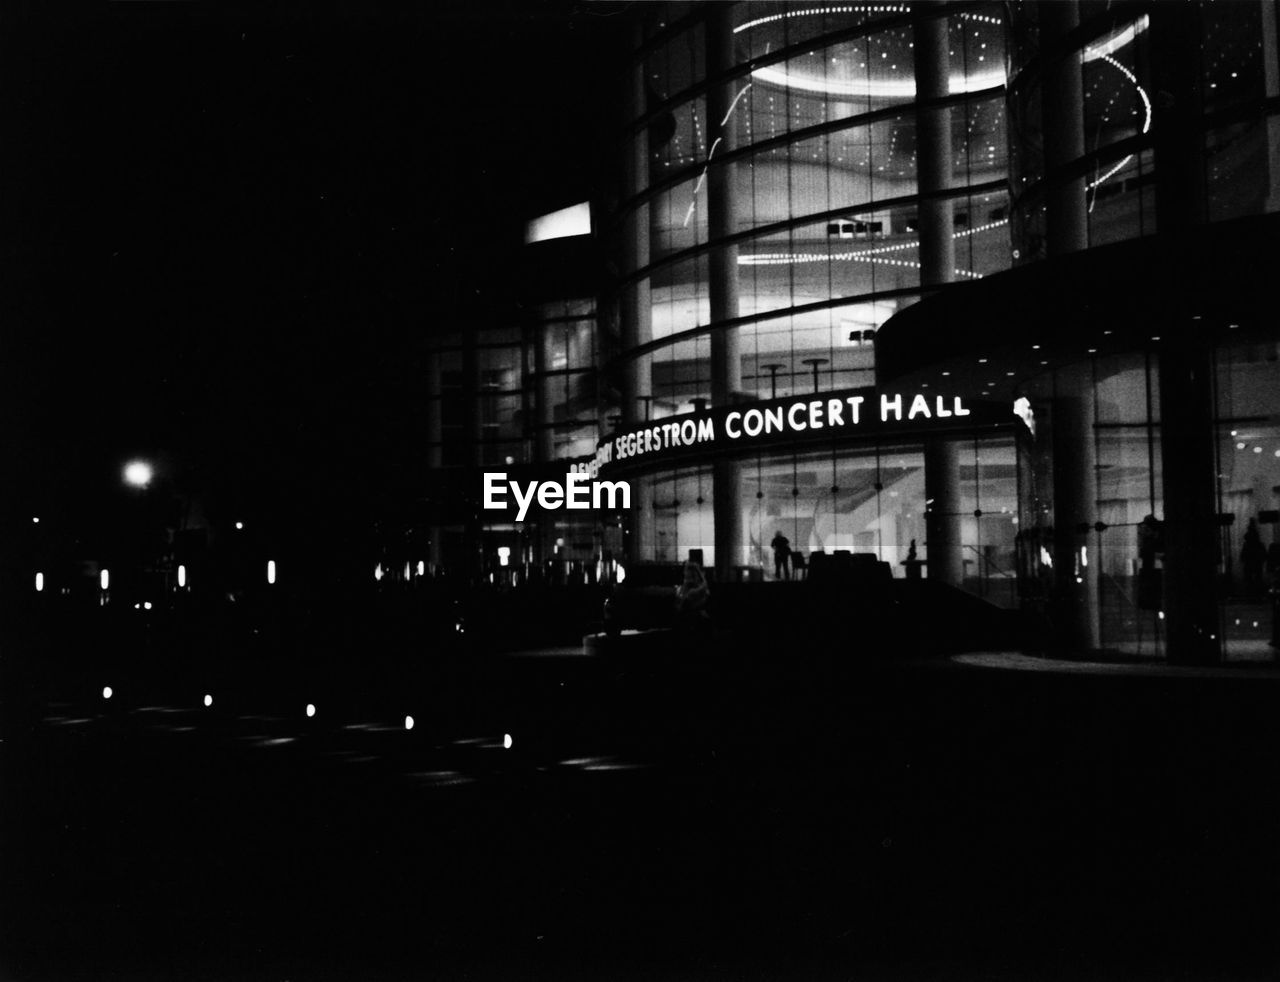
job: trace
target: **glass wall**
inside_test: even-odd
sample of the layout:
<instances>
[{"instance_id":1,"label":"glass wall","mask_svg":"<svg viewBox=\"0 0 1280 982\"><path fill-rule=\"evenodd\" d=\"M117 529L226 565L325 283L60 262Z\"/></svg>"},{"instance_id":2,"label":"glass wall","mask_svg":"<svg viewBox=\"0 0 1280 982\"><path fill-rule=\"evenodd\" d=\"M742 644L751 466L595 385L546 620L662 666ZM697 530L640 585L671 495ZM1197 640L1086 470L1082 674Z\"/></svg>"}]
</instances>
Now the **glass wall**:
<instances>
[{"instance_id":1,"label":"glass wall","mask_svg":"<svg viewBox=\"0 0 1280 982\"><path fill-rule=\"evenodd\" d=\"M651 420L707 407L714 395L738 403L874 385L876 332L891 316L918 300L925 288L921 245L920 154L937 157L954 222L925 234L951 236L956 262L931 279L970 281L1010 267L1004 6L984 3L934 13L947 45L939 65L917 66L919 17L908 4L888 2L824 7L759 2L696 7L655 5L646 10L652 43L641 55L629 150L642 176L617 195L634 212L648 248L622 246L623 275L642 282L639 322L622 326L633 349L620 351L624 410ZM759 456L741 461L742 542L717 542L711 508L716 491L710 470L683 470L652 476L653 522L640 521L639 557L674 561L699 548L706 562L751 567L773 576L770 540L781 530L798 553L841 550L876 553L901 573L912 539L925 559L923 454L918 446ZM974 503L962 522L970 588L1006 599L1012 579L1017 459L1011 447L977 450L961 465ZM946 76L948 94L928 108L948 121L935 146L922 146L916 78L924 70ZM730 67L706 75L730 51Z\"/></svg>"},{"instance_id":2,"label":"glass wall","mask_svg":"<svg viewBox=\"0 0 1280 982\"><path fill-rule=\"evenodd\" d=\"M1054 569L1055 466L1070 468L1093 464L1092 509L1096 521L1086 530L1073 530L1077 547L1098 568L1096 605L1102 647L1133 656L1163 658L1163 504L1157 352L1149 351L1095 358L1091 363L1042 376L1022 390L1034 411L1035 433L1026 432L1019 446L1020 475L1018 561L1023 596L1032 604L1050 603L1057 577L1074 575L1075 569ZM1219 598L1224 655L1229 660L1271 660L1272 609L1267 592L1280 572L1280 406L1280 346L1274 342L1228 343L1217 348L1215 380L1219 550L1215 578ZM1083 447L1053 431L1055 410L1062 400L1084 397L1089 406L1089 440Z\"/></svg>"},{"instance_id":3,"label":"glass wall","mask_svg":"<svg viewBox=\"0 0 1280 982\"><path fill-rule=\"evenodd\" d=\"M476 396L481 465L503 465L528 462L529 448L526 438L526 416L523 343L518 327L485 332L475 347L477 382Z\"/></svg>"},{"instance_id":4,"label":"glass wall","mask_svg":"<svg viewBox=\"0 0 1280 982\"><path fill-rule=\"evenodd\" d=\"M1023 595L1031 605L1051 613L1055 595L1070 578L1081 576L1090 565L1097 592L1089 601L1095 608L1101 646L1128 654L1164 657L1159 595L1162 552L1148 542L1143 520L1162 517L1158 380L1153 357L1140 352L1106 357L1041 376L1022 390L1033 414L1020 442L1019 565ZM1091 518L1084 528L1056 529L1069 518L1060 516L1056 498L1062 489L1056 468L1093 470L1084 479L1088 499L1081 507ZM1069 556L1059 549L1064 540L1072 544Z\"/></svg>"},{"instance_id":5,"label":"glass wall","mask_svg":"<svg viewBox=\"0 0 1280 982\"><path fill-rule=\"evenodd\" d=\"M1042 45L1038 4L1012 4L1011 33L1014 71L1009 93L1015 198L1015 246L1022 262L1044 257L1043 205L1051 183L1070 181L1083 167L1086 177L1083 190L1090 247L1152 234L1156 229L1154 144L1159 106L1153 84L1152 18L1170 15L1173 5L1121 5L1081 4L1082 24L1076 33L1087 39L1073 56L1080 75L1079 102L1056 93L1047 105L1043 75L1047 62L1032 58ZM1193 7L1200 34L1197 98L1203 110L1204 206L1210 222L1280 210L1280 117L1269 102L1280 95L1280 56L1277 52L1276 6L1268 2L1204 0ZM1044 129L1078 126L1082 153L1075 165L1049 181L1046 177Z\"/></svg>"},{"instance_id":6,"label":"glass wall","mask_svg":"<svg viewBox=\"0 0 1280 982\"><path fill-rule=\"evenodd\" d=\"M536 389L535 405L530 408L538 414L534 427L541 460L559 460L588 456L594 452L598 436L598 367L600 359L597 322L594 302L585 298L541 304L536 311L537 320L533 329L533 344L541 349L533 351L534 373L530 380Z\"/></svg>"},{"instance_id":7,"label":"glass wall","mask_svg":"<svg viewBox=\"0 0 1280 982\"><path fill-rule=\"evenodd\" d=\"M874 331L892 314L915 300L921 285L917 167L915 30L908 5L889 3L811 9L781 4L733 4L727 28L708 15L681 22L678 8L655 6L648 14L655 35L663 23L669 30L643 57L645 102L634 107L647 152L646 187L620 194L647 206L648 265L631 271L647 281L649 302L636 337L666 342L642 355L652 397L645 409L651 418L688 411L712 395L711 332L733 332L742 364L721 369L743 399L812 389L815 360L819 390L867 383L874 372ZM951 101L948 106L956 263L950 278L971 280L1010 266L1009 218L1003 6L990 3L946 16ZM718 31L726 31L735 63L720 103L706 89L708 53ZM731 282L712 283L715 253L729 247ZM712 309L726 311L731 324L713 323ZM713 239L711 228L723 228L733 239ZM722 104L720 119L708 118L713 104ZM719 175L725 188L711 197Z\"/></svg>"},{"instance_id":8,"label":"glass wall","mask_svg":"<svg viewBox=\"0 0 1280 982\"><path fill-rule=\"evenodd\" d=\"M427 412L430 423L428 453L433 466L500 465L527 462L533 458L527 431L529 391L526 382L524 345L518 328L474 332L470 337L455 334L442 337L427 355Z\"/></svg>"},{"instance_id":9,"label":"glass wall","mask_svg":"<svg viewBox=\"0 0 1280 982\"><path fill-rule=\"evenodd\" d=\"M1018 528L1018 483L1017 462L1013 437L998 439L974 439L962 447L960 465L960 534L964 589L1001 606L1012 608L1018 606L1016 539Z\"/></svg>"},{"instance_id":10,"label":"glass wall","mask_svg":"<svg viewBox=\"0 0 1280 982\"><path fill-rule=\"evenodd\" d=\"M1227 345L1218 351L1217 377L1219 510L1224 516L1221 547L1223 560L1224 630L1227 657L1262 659L1275 657L1268 643L1272 636L1272 608L1266 590L1280 584L1280 538L1277 511L1280 507L1280 406L1276 405L1280 387L1280 344L1271 341Z\"/></svg>"},{"instance_id":11,"label":"glass wall","mask_svg":"<svg viewBox=\"0 0 1280 982\"><path fill-rule=\"evenodd\" d=\"M588 456L594 453L600 430L599 364L603 358L594 300L578 298L537 305L529 323L446 334L436 339L428 354L427 405L431 460L436 467L505 466Z\"/></svg>"},{"instance_id":12,"label":"glass wall","mask_svg":"<svg viewBox=\"0 0 1280 982\"><path fill-rule=\"evenodd\" d=\"M777 578L771 542L780 533L805 560L816 553L844 551L873 554L890 564L896 577L906 576L904 562L914 541L920 561L929 559L925 520L925 462L920 445L886 444L867 447L840 447L802 454L773 452L740 458L741 478L737 505L741 509L744 563L766 580ZM1017 460L1011 435L968 441L961 456L962 513L950 517L960 525L965 574L963 588L1002 606L1016 605ZM639 559L666 562L685 561L692 550L700 550L707 566L716 562L713 514L714 490L711 467L684 468L632 479L652 487L654 518L649 539L639 543Z\"/></svg>"}]
</instances>

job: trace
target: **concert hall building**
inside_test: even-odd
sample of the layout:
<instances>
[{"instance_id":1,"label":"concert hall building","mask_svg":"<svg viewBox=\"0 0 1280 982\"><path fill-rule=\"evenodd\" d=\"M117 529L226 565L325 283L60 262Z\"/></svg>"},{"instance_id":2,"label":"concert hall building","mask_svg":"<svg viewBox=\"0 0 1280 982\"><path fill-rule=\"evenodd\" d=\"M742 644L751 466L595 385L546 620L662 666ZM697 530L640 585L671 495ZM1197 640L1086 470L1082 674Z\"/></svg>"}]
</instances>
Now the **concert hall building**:
<instances>
[{"instance_id":1,"label":"concert hall building","mask_svg":"<svg viewBox=\"0 0 1280 982\"><path fill-rule=\"evenodd\" d=\"M1280 331L1270 305L1280 246L1280 71L1275 4L1266 0L1174 3L1054 2L668 3L630 7L631 53L618 84L615 169L563 214L567 238L529 243L530 264L581 265L577 290L535 299L524 322L442 336L430 358L434 463L479 498L481 469L543 474L577 466L632 483L632 506L626 513L496 524L469 508L467 491L437 513L433 561L470 563L487 576L569 562L599 573L603 560L677 562L698 554L719 581L776 577L772 543L780 532L800 558L840 551L875 554L902 577L912 573L1044 616L1069 645L1197 664L1269 653L1280 464Z\"/></svg>"}]
</instances>

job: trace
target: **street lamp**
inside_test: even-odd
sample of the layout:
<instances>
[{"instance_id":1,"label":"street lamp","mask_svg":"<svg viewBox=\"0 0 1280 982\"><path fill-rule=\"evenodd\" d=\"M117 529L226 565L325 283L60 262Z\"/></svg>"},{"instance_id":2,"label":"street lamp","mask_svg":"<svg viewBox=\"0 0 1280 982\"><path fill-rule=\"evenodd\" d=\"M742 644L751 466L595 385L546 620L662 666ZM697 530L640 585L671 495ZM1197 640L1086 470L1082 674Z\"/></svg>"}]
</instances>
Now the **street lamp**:
<instances>
[{"instance_id":1,"label":"street lamp","mask_svg":"<svg viewBox=\"0 0 1280 982\"><path fill-rule=\"evenodd\" d=\"M150 464L140 460L128 462L124 469L123 475L125 483L138 488L146 488L150 483L153 477L153 469Z\"/></svg>"}]
</instances>

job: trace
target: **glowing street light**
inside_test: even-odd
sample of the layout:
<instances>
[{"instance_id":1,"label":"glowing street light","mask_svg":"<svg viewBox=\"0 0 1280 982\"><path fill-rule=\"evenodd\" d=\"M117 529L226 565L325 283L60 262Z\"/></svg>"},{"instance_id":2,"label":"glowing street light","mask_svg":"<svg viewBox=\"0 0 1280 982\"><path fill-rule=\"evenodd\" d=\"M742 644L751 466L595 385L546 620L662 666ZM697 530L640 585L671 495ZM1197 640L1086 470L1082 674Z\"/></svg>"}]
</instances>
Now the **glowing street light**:
<instances>
[{"instance_id":1,"label":"glowing street light","mask_svg":"<svg viewBox=\"0 0 1280 982\"><path fill-rule=\"evenodd\" d=\"M44 588L44 576L43 572L37 572L35 575L35 588L36 592L42 592Z\"/></svg>"},{"instance_id":2,"label":"glowing street light","mask_svg":"<svg viewBox=\"0 0 1280 982\"><path fill-rule=\"evenodd\" d=\"M268 560L266 573L268 585L273 585L276 581L276 564L274 560Z\"/></svg>"},{"instance_id":3,"label":"glowing street light","mask_svg":"<svg viewBox=\"0 0 1280 982\"><path fill-rule=\"evenodd\" d=\"M185 565L180 564L177 569L177 583L179 588L185 588L186 584L186 569Z\"/></svg>"},{"instance_id":4,"label":"glowing street light","mask_svg":"<svg viewBox=\"0 0 1280 982\"><path fill-rule=\"evenodd\" d=\"M153 468L146 462L139 460L129 462L125 467L123 474L126 483L137 488L146 488L150 483L154 475Z\"/></svg>"}]
</instances>

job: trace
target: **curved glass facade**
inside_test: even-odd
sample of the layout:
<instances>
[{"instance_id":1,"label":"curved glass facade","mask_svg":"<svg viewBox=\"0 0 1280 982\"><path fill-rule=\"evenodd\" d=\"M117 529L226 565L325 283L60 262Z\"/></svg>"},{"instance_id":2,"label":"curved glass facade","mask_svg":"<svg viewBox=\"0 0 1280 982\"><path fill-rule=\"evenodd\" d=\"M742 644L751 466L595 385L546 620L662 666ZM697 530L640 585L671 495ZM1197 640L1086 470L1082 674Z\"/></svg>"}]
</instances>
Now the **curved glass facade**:
<instances>
[{"instance_id":1,"label":"curved glass facade","mask_svg":"<svg viewBox=\"0 0 1280 982\"><path fill-rule=\"evenodd\" d=\"M1023 3L1010 5L1010 99L1014 249L1019 262L1153 234L1160 228L1157 193L1160 150L1180 168L1194 168L1196 186L1177 196L1178 218L1215 221L1280 210L1280 105L1280 68L1275 51L1276 19L1274 4L1208 0L1180 5L1176 15L1138 3ZM1058 208L1079 213L1057 220L1056 242L1048 239L1049 211Z\"/></svg>"},{"instance_id":2,"label":"curved glass facade","mask_svg":"<svg viewBox=\"0 0 1280 982\"><path fill-rule=\"evenodd\" d=\"M474 463L585 461L599 442L759 407L820 406L852 397L962 398L997 411L998 425L909 428L878 436L849 428L709 447L705 453L647 453L620 469L635 489L631 513L589 532L490 530L520 536L520 556L551 555L551 542L578 542L584 555L670 563L697 556L722 579L779 577L771 544L780 533L797 553L870 552L905 576L909 555L924 561L929 578L1043 614L1068 644L1196 661L1247 650L1272 629L1257 593L1253 542L1278 511L1280 410L1267 276L1242 246L1237 269L1217 260L1243 221L1260 249L1272 238L1259 217L1280 210L1280 70L1274 2L1155 4L1058 0L1009 4L666 3L635 8L632 58L623 71L616 168L597 233L611 268L603 301L536 306L519 332L441 352L434 384L444 431L475 435L462 454ZM1147 515L1164 522L1160 553L1152 552ZM475 402L454 397L460 376L479 386ZM513 389L490 357L526 375Z\"/></svg>"},{"instance_id":3,"label":"curved glass facade","mask_svg":"<svg viewBox=\"0 0 1280 982\"><path fill-rule=\"evenodd\" d=\"M700 340L714 333L730 335L742 350L736 370L750 392L776 379L780 395L810 385L806 358L827 358L819 376L824 387L855 385L874 369L874 329L897 310L913 302L921 290L917 114L913 22L904 4L803 8L784 5L738 4L697 20L669 36L678 11L654 6L650 31L663 39L643 55L643 99L633 106L633 145L638 180L623 195L646 243L631 251L623 273L649 288L649 300L639 318L637 341L624 356L648 362L655 414L671 414L710 397L710 346ZM954 215L954 260L942 280L975 278L1009 266L1003 27L998 4L943 18L949 43L945 191ZM727 113L720 119L708 119L707 34L720 30L732 81L719 86ZM711 256L727 244L734 249L725 283L713 284ZM731 318L714 314L712 296L721 291L731 303ZM782 359L776 374L760 367Z\"/></svg>"},{"instance_id":4,"label":"curved glass facade","mask_svg":"<svg viewBox=\"0 0 1280 982\"><path fill-rule=\"evenodd\" d=\"M1153 4L1065 2L1010 4L1009 79L1011 230L1016 270L1000 280L1005 294L1031 306L1039 295L1055 297L1061 308L1026 319L1028 307L988 294L987 331L972 330L942 358L896 358L920 384L963 374L973 386L1018 400L1028 425L1019 429L1019 525L1015 546L1023 604L1043 614L1068 645L1192 663L1273 658L1273 606L1265 591L1277 587L1280 447L1275 446L1280 394L1273 371L1279 353L1267 267L1276 227L1261 216L1275 212L1280 180L1280 67L1274 3L1216 2ZM976 310L940 296L914 330L960 317L974 324Z\"/></svg>"},{"instance_id":5,"label":"curved glass facade","mask_svg":"<svg viewBox=\"0 0 1280 982\"><path fill-rule=\"evenodd\" d=\"M743 3L647 6L643 43L633 67L625 186L619 189L622 285L619 304L622 349L615 363L622 420L636 424L718 407L872 387L876 382L875 335L885 321L940 284L981 278L1010 266L1004 6L996 4L914 10L906 3L827 5ZM927 558L923 443L868 444L841 438L824 451L778 449L684 469L653 466L632 480L643 488L629 551L634 558L676 562L696 549L721 576L775 575L769 542L781 531L798 552L868 551L900 568L914 539L919 558ZM1011 596L1015 469L1011 439L993 437L990 449L968 447L961 474L975 500L987 496L1005 527L973 517L964 531L964 568L973 589L986 593L988 577L1003 579L998 592Z\"/></svg>"}]
</instances>

